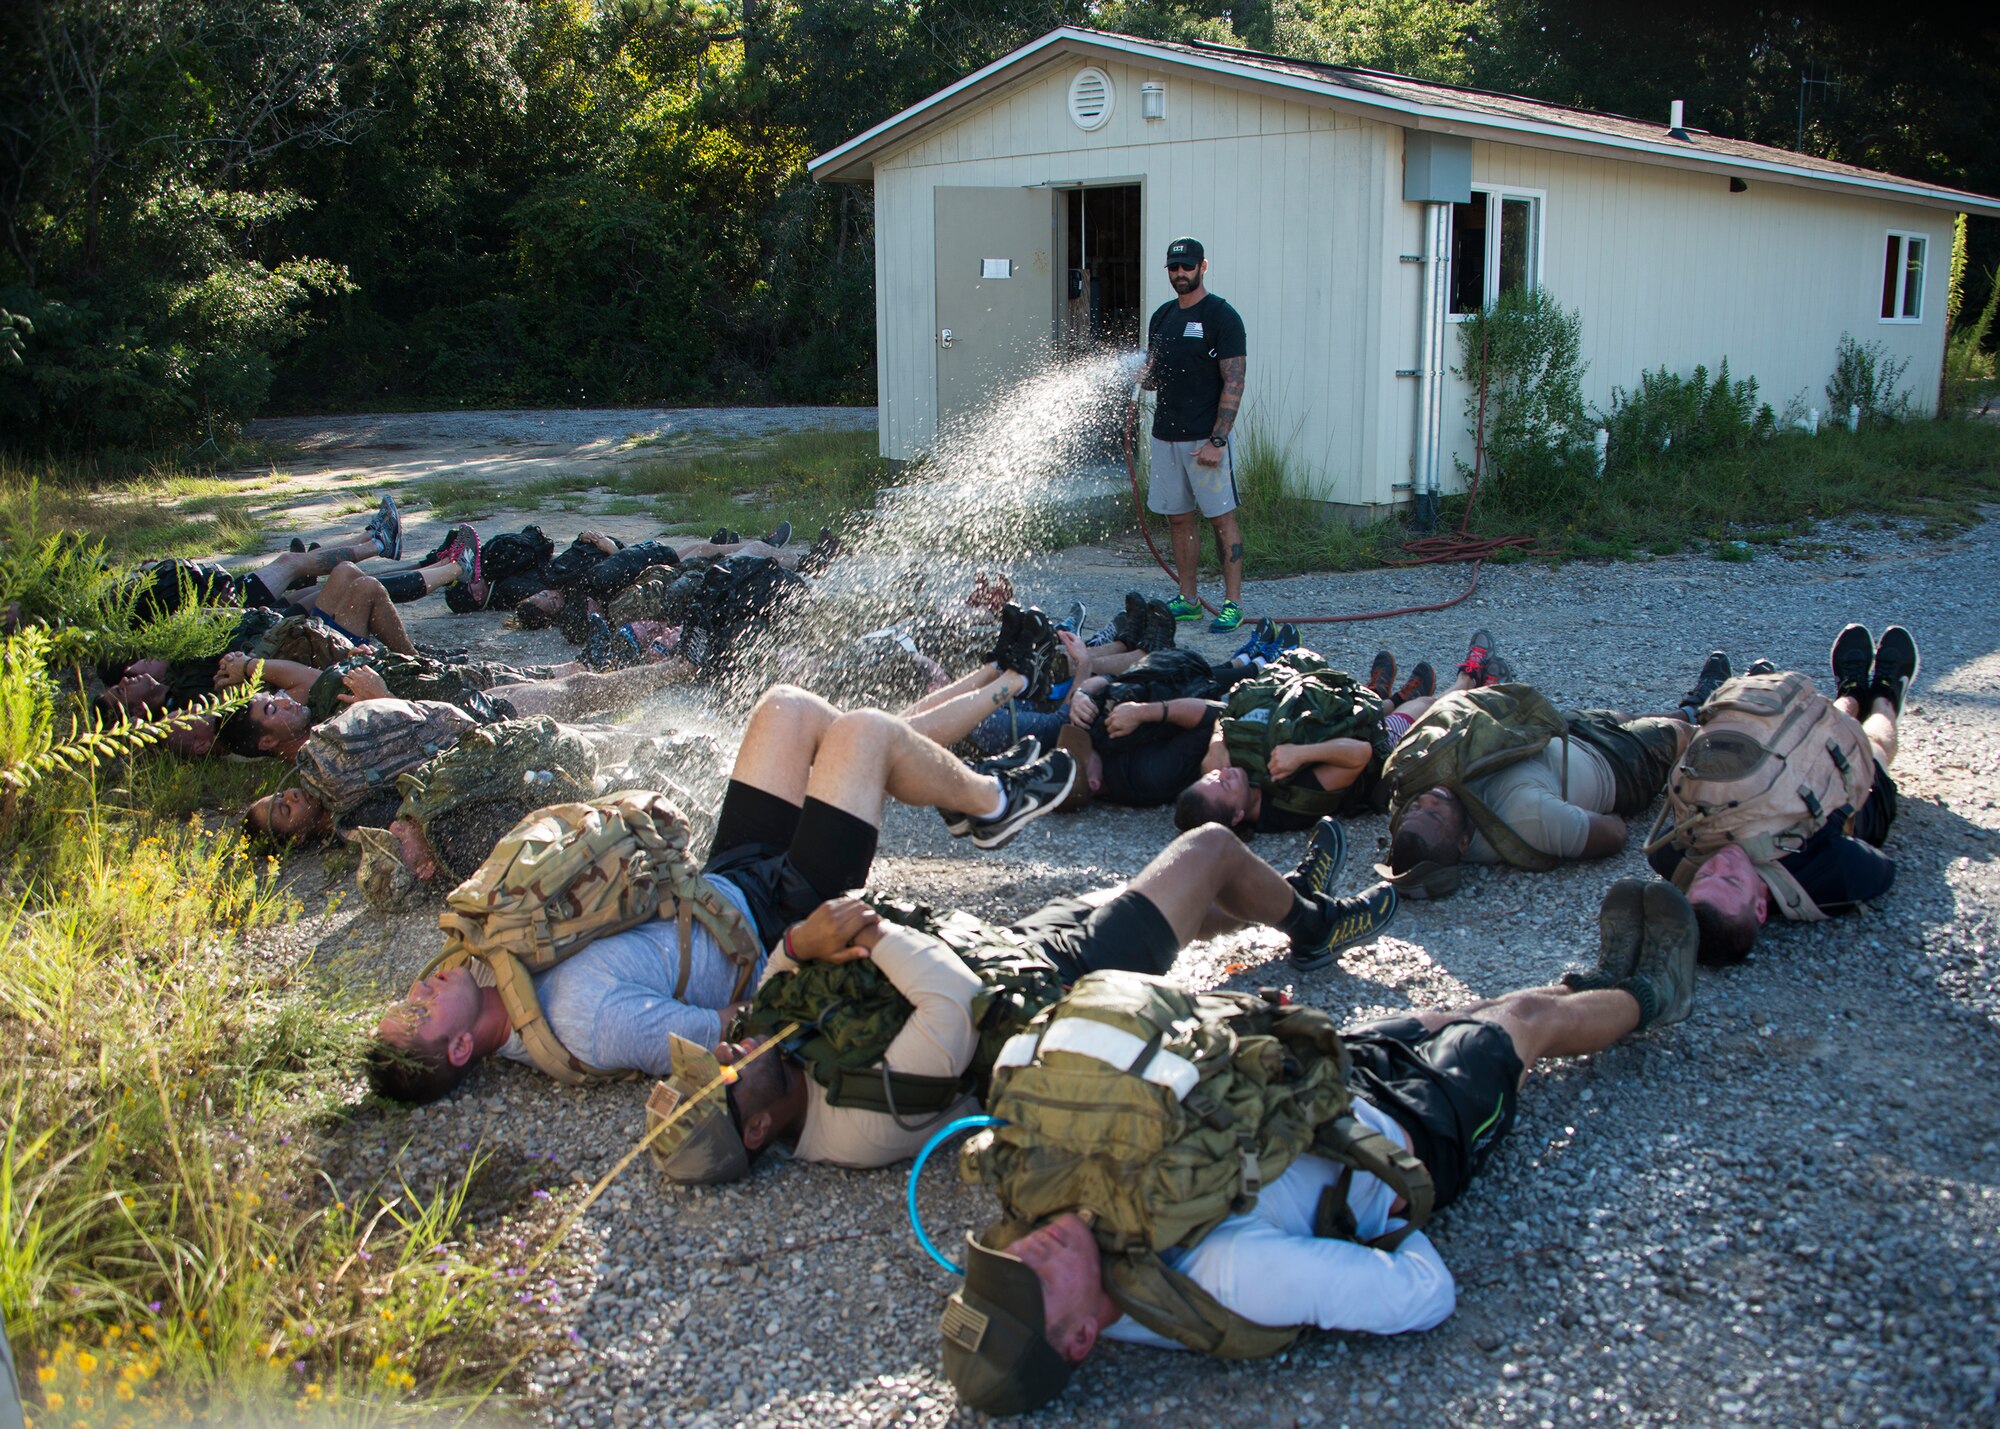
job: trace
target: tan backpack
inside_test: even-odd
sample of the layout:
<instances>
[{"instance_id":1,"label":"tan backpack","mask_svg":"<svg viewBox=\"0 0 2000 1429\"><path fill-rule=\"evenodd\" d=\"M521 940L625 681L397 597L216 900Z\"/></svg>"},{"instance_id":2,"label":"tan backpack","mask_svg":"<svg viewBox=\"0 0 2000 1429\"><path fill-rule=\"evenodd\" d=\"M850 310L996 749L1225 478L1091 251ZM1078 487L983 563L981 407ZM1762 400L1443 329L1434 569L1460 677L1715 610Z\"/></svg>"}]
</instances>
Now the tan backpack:
<instances>
[{"instance_id":1,"label":"tan backpack","mask_svg":"<svg viewBox=\"0 0 2000 1429\"><path fill-rule=\"evenodd\" d=\"M1850 819L1873 791L1875 757L1861 725L1818 691L1809 677L1795 671L1735 677L1719 687L1698 712L1699 729L1669 776L1665 801L1645 846L1648 854L1669 845L1684 851L1674 879L1684 890L1706 859L1733 842L1748 854L1784 914L1808 922L1826 917L1778 860L1800 848L1832 818Z\"/></svg>"},{"instance_id":2,"label":"tan backpack","mask_svg":"<svg viewBox=\"0 0 2000 1429\"><path fill-rule=\"evenodd\" d=\"M674 995L684 996L690 973L693 923L699 921L739 971L732 1001L742 997L762 950L756 937L729 901L701 876L689 858L687 823L672 803L655 792L628 790L582 802L552 805L528 816L503 837L479 869L450 893L439 923L445 946L427 972L478 960L490 968L514 1029L535 1066L562 1083L576 1085L628 1075L594 1067L569 1053L547 1025L532 983L532 976L555 966L596 940L658 918L677 921L680 953Z\"/></svg>"}]
</instances>

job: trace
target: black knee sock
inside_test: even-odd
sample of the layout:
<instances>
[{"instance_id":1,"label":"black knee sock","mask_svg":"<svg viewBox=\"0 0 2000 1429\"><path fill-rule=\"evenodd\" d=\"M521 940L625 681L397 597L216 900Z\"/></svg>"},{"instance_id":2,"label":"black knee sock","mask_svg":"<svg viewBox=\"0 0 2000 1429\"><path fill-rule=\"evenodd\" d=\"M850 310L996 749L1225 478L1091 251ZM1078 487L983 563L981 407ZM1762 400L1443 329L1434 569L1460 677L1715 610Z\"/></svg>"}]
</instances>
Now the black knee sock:
<instances>
[{"instance_id":1,"label":"black knee sock","mask_svg":"<svg viewBox=\"0 0 2000 1429\"><path fill-rule=\"evenodd\" d=\"M377 578L394 603L408 603L423 598L429 592L420 570L388 574Z\"/></svg>"},{"instance_id":2,"label":"black knee sock","mask_svg":"<svg viewBox=\"0 0 2000 1429\"><path fill-rule=\"evenodd\" d=\"M1330 910L1325 900L1304 895L1293 889L1293 908L1274 925L1278 931L1285 933L1296 941L1311 941L1316 935L1323 934L1330 921Z\"/></svg>"}]
</instances>

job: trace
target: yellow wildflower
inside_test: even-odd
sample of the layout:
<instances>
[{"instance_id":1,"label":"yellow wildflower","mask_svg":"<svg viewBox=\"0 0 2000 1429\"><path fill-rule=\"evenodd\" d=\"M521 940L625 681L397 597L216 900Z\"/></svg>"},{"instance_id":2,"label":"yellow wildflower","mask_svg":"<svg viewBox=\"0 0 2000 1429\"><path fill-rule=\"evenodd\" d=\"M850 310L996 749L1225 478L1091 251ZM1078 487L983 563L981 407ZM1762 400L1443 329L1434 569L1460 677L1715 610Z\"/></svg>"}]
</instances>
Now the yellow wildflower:
<instances>
[{"instance_id":1,"label":"yellow wildflower","mask_svg":"<svg viewBox=\"0 0 2000 1429\"><path fill-rule=\"evenodd\" d=\"M37 1371L39 1382L46 1385L54 1381L57 1375L57 1371L53 1365L43 1365Z\"/></svg>"},{"instance_id":2,"label":"yellow wildflower","mask_svg":"<svg viewBox=\"0 0 2000 1429\"><path fill-rule=\"evenodd\" d=\"M78 1352L76 1359L77 1367L81 1375L88 1376L93 1372L98 1362L95 1356L88 1350Z\"/></svg>"},{"instance_id":3,"label":"yellow wildflower","mask_svg":"<svg viewBox=\"0 0 2000 1429\"><path fill-rule=\"evenodd\" d=\"M46 1408L51 1412L61 1411L65 1404L65 1397L58 1391L50 1391L45 1398Z\"/></svg>"},{"instance_id":4,"label":"yellow wildflower","mask_svg":"<svg viewBox=\"0 0 2000 1429\"><path fill-rule=\"evenodd\" d=\"M131 1402L135 1397L135 1392L130 1382L122 1381L116 1386L114 1392L115 1398L121 1402Z\"/></svg>"},{"instance_id":5,"label":"yellow wildflower","mask_svg":"<svg viewBox=\"0 0 2000 1429\"><path fill-rule=\"evenodd\" d=\"M322 1387L317 1381L309 1384L305 1387L305 1393L308 1398L315 1401L320 1400L322 1393Z\"/></svg>"},{"instance_id":6,"label":"yellow wildflower","mask_svg":"<svg viewBox=\"0 0 2000 1429\"><path fill-rule=\"evenodd\" d=\"M378 1371L388 1369L391 1364L391 1358L386 1350L378 1353L373 1362L372 1368ZM52 1379L52 1372L49 1372Z\"/></svg>"}]
</instances>

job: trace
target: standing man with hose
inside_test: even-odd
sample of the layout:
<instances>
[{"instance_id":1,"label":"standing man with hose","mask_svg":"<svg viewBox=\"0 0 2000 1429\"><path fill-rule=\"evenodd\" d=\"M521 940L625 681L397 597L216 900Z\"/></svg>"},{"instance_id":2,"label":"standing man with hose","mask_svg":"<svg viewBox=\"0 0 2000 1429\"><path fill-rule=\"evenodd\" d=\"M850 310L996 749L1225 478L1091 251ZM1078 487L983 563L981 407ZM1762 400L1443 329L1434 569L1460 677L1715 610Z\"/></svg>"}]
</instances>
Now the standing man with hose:
<instances>
[{"instance_id":1,"label":"standing man with hose","mask_svg":"<svg viewBox=\"0 0 2000 1429\"><path fill-rule=\"evenodd\" d=\"M1197 620L1203 611L1198 599L1199 536L1195 511L1212 522L1227 596L1210 629L1215 632L1234 631L1241 623L1242 539L1236 515L1238 499L1229 440L1243 397L1247 348L1244 324L1234 308L1205 289L1207 264L1202 243L1183 236L1169 244L1166 261L1168 280L1178 296L1155 311L1149 323L1147 360L1139 379L1140 388L1157 392L1151 447L1150 509L1169 518L1179 594L1168 604L1177 621Z\"/></svg>"}]
</instances>

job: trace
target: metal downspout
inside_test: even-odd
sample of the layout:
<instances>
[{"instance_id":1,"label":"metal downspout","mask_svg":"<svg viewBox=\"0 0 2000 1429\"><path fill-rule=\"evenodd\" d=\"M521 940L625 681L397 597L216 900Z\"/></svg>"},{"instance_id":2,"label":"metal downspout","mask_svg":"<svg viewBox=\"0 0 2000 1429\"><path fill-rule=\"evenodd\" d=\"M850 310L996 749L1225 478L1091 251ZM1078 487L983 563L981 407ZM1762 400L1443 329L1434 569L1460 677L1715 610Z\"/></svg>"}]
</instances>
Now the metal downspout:
<instances>
[{"instance_id":1,"label":"metal downspout","mask_svg":"<svg viewBox=\"0 0 2000 1429\"><path fill-rule=\"evenodd\" d=\"M1420 343L1411 488L1413 512L1419 530L1434 530L1437 513L1438 447L1442 394L1444 274L1445 265L1440 256L1444 241L1444 204L1425 204L1422 293L1420 304Z\"/></svg>"},{"instance_id":2,"label":"metal downspout","mask_svg":"<svg viewBox=\"0 0 2000 1429\"><path fill-rule=\"evenodd\" d=\"M1449 364L1447 318L1450 305L1450 205L1439 203L1433 205L1430 253L1427 275L1430 280L1431 366L1429 386L1427 489L1432 517L1436 518L1441 489L1443 409Z\"/></svg>"}]
</instances>

